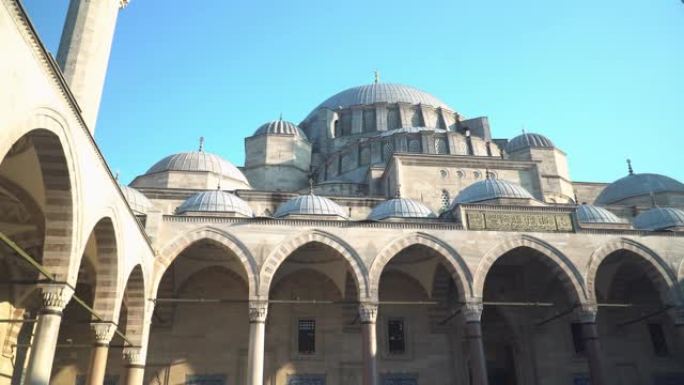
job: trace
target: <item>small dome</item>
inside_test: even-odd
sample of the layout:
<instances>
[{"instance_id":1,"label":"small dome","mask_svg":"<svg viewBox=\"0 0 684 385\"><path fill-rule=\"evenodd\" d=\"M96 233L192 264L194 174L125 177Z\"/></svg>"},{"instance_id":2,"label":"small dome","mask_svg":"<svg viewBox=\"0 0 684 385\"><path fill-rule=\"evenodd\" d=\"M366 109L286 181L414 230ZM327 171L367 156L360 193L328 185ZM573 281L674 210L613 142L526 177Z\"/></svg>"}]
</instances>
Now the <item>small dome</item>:
<instances>
[{"instance_id":1,"label":"small dome","mask_svg":"<svg viewBox=\"0 0 684 385\"><path fill-rule=\"evenodd\" d=\"M577 206L576 211L577 218L580 223L626 223L626 220L620 218L608 210L603 208L587 204L584 204Z\"/></svg>"},{"instance_id":2,"label":"small dome","mask_svg":"<svg viewBox=\"0 0 684 385\"><path fill-rule=\"evenodd\" d=\"M634 226L636 229L643 230L657 231L666 230L672 228L684 228L684 211L679 209L671 208L653 208L638 215L634 220Z\"/></svg>"},{"instance_id":3,"label":"small dome","mask_svg":"<svg viewBox=\"0 0 684 385\"><path fill-rule=\"evenodd\" d=\"M546 137L542 135L533 133L524 133L520 135L515 137L508 142L506 146L506 152L511 153L522 149L531 148L553 148L555 147L552 141Z\"/></svg>"},{"instance_id":4,"label":"small dome","mask_svg":"<svg viewBox=\"0 0 684 385\"><path fill-rule=\"evenodd\" d=\"M290 199L279 206L274 215L274 217L280 218L292 215L306 215L329 216L335 216L347 219L348 216L344 209L330 199L312 194L308 195L303 195Z\"/></svg>"},{"instance_id":5,"label":"small dome","mask_svg":"<svg viewBox=\"0 0 684 385\"><path fill-rule=\"evenodd\" d=\"M616 181L605 187L595 200L595 204L604 206L616 203L625 199L641 196L647 196L653 193L673 192L678 193L684 193L684 185L678 181L664 175L645 173L639 174L631 174Z\"/></svg>"},{"instance_id":6,"label":"small dome","mask_svg":"<svg viewBox=\"0 0 684 385\"><path fill-rule=\"evenodd\" d=\"M253 212L247 203L235 195L221 190L212 190L197 193L191 196L187 199L177 208L176 213L181 214L191 212L233 213L248 217L253 217Z\"/></svg>"},{"instance_id":7,"label":"small dome","mask_svg":"<svg viewBox=\"0 0 684 385\"><path fill-rule=\"evenodd\" d=\"M374 207L368 217L371 220L380 220L388 218L434 218L436 215L427 207L421 203L410 199L396 198L381 203Z\"/></svg>"},{"instance_id":8,"label":"small dome","mask_svg":"<svg viewBox=\"0 0 684 385\"><path fill-rule=\"evenodd\" d=\"M167 171L201 171L212 172L234 180L245 186L245 188L250 188L249 183L244 175L238 168L228 161L215 154L202 151L194 151L192 152L178 153L165 157L150 168L145 174L150 174Z\"/></svg>"},{"instance_id":9,"label":"small dome","mask_svg":"<svg viewBox=\"0 0 684 385\"><path fill-rule=\"evenodd\" d=\"M146 214L153 206L150 200L143 194L136 189L125 185L119 184L120 187L123 194L131 209L137 214Z\"/></svg>"},{"instance_id":10,"label":"small dome","mask_svg":"<svg viewBox=\"0 0 684 385\"><path fill-rule=\"evenodd\" d=\"M503 198L516 199L534 199L532 195L524 188L517 184L498 179L488 179L490 178L474 183L462 190L454 200L452 204L452 207L458 204L469 203L473 203L495 199Z\"/></svg>"},{"instance_id":11,"label":"small dome","mask_svg":"<svg viewBox=\"0 0 684 385\"><path fill-rule=\"evenodd\" d=\"M264 124L259 127L255 132L253 136L274 134L272 135L290 135L302 138L303 139L307 139L305 134L295 123L281 120L272 121Z\"/></svg>"},{"instance_id":12,"label":"small dome","mask_svg":"<svg viewBox=\"0 0 684 385\"><path fill-rule=\"evenodd\" d=\"M377 82L372 84L364 85L347 89L336 94L326 100L317 107L316 110L321 108L336 109L340 107L345 108L358 105L369 105L377 103L388 103L392 104L397 103L420 104L428 105L436 108L440 107L452 111L448 105L429 93L407 85Z\"/></svg>"}]
</instances>

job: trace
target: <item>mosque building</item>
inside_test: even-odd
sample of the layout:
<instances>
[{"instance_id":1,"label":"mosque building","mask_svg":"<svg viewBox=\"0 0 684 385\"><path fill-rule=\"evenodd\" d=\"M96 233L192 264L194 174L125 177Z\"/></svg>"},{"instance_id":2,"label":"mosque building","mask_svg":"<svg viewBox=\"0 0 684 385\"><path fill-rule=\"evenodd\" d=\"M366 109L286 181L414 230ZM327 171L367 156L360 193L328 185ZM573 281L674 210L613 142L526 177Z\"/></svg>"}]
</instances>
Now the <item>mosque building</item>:
<instances>
[{"instance_id":1,"label":"mosque building","mask_svg":"<svg viewBox=\"0 0 684 385\"><path fill-rule=\"evenodd\" d=\"M245 141L244 165L231 164L210 141L139 168L141 173L126 187L113 176L93 136L117 15L128 0L71 0L57 60L46 51L19 0L0 0L0 213L0 295L0 385L471 385L577 385L684 384L684 184L663 174L634 172L630 163L625 176L611 183L572 181L566 153L552 141L553 133L523 133L513 138L497 138L486 117L467 117L434 95L411 86L380 81L343 90L316 105L299 123L280 119L262 124Z\"/></svg>"}]
</instances>

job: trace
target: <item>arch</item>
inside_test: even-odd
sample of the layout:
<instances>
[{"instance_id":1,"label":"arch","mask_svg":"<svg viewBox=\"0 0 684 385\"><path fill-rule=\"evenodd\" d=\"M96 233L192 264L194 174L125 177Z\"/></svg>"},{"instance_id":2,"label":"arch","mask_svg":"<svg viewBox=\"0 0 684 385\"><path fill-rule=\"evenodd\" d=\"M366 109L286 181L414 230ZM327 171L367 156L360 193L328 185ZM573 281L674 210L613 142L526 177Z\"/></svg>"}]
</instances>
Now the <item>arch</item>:
<instances>
[{"instance_id":1,"label":"arch","mask_svg":"<svg viewBox=\"0 0 684 385\"><path fill-rule=\"evenodd\" d=\"M98 220L91 231L91 233L95 238L97 249L95 279L95 291L93 308L98 315L104 319L109 320L113 320L117 306L116 299L118 296L118 284L119 258L117 242L117 237L114 224L110 217L104 217ZM81 258L84 258L85 246L85 241L81 253Z\"/></svg>"},{"instance_id":2,"label":"arch","mask_svg":"<svg viewBox=\"0 0 684 385\"><path fill-rule=\"evenodd\" d=\"M155 277L154 288L155 295L162 278L167 269L180 254L183 251L193 244L204 239L211 240L223 246L233 253L239 260L242 264L246 274L250 298L255 297L258 286L258 278L256 262L248 248L232 234L212 227L203 227L191 231L180 236L165 246L161 251L158 262L162 264L162 268Z\"/></svg>"},{"instance_id":3,"label":"arch","mask_svg":"<svg viewBox=\"0 0 684 385\"><path fill-rule=\"evenodd\" d=\"M141 265L136 265L131 271L127 278L123 296L121 302L126 306L126 323L124 332L128 340L135 345L139 346L143 345L143 336L145 332L145 317L146 313L145 304L145 294L146 292L144 274Z\"/></svg>"},{"instance_id":4,"label":"arch","mask_svg":"<svg viewBox=\"0 0 684 385\"><path fill-rule=\"evenodd\" d=\"M483 298L485 281L488 273L495 262L502 256L508 252L521 247L529 248L538 252L545 257L542 261L548 265L554 270L557 271L562 284L567 288L571 297L579 303L586 303L586 295L582 277L577 268L570 259L557 249L543 241L534 237L526 235L522 235L509 238L488 251L481 259L476 271L473 281L473 295L477 298Z\"/></svg>"},{"instance_id":5,"label":"arch","mask_svg":"<svg viewBox=\"0 0 684 385\"><path fill-rule=\"evenodd\" d=\"M0 146L3 163L7 156L11 156L11 147L28 137L36 152L42 176L42 181L45 191L44 217L45 221L45 234L42 263L58 280L66 281L79 270L71 258L74 253L74 237L77 219L72 208L77 207L78 195L74 150L68 138L66 121L56 111L46 108L40 108L27 119L15 127L5 130Z\"/></svg>"},{"instance_id":6,"label":"arch","mask_svg":"<svg viewBox=\"0 0 684 385\"><path fill-rule=\"evenodd\" d=\"M330 247L339 253L349 264L352 270L357 286L360 299L368 295L368 286L367 271L364 263L358 254L352 247L342 240L328 233L318 230L312 230L291 237L282 242L271 252L264 262L260 271L260 283L258 293L260 297L267 298L274 275L278 268L288 256L292 254L298 248L306 244L314 242L320 243Z\"/></svg>"},{"instance_id":7,"label":"arch","mask_svg":"<svg viewBox=\"0 0 684 385\"><path fill-rule=\"evenodd\" d=\"M458 288L463 300L472 295L471 283L472 281L471 273L462 257L452 248L447 244L439 239L430 235L422 233L414 233L395 240L382 249L374 259L369 274L370 290L373 298L377 298L379 288L380 278L385 267L391 259L410 246L421 245L431 249L443 257L445 262L445 266L451 274Z\"/></svg>"},{"instance_id":8,"label":"arch","mask_svg":"<svg viewBox=\"0 0 684 385\"><path fill-rule=\"evenodd\" d=\"M682 294L679 288L677 281L676 273L670 269L665 261L656 253L647 247L633 240L626 238L622 238L608 242L593 252L589 262L585 278L586 282L588 298L595 302L596 300L596 280L599 269L603 261L609 256L615 252L622 251L628 251L639 257L639 261L648 277L657 287L663 300L667 301L669 299L673 300L680 304L682 303Z\"/></svg>"}]
</instances>

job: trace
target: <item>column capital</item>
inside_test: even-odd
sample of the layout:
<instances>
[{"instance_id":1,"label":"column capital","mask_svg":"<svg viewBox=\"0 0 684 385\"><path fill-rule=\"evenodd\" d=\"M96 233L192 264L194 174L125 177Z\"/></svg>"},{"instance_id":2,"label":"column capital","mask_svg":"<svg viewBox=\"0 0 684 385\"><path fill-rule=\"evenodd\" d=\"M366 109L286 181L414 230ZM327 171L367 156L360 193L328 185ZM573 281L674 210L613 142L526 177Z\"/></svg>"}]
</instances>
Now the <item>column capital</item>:
<instances>
[{"instance_id":1,"label":"column capital","mask_svg":"<svg viewBox=\"0 0 684 385\"><path fill-rule=\"evenodd\" d=\"M123 357L128 367L144 367L145 361L144 355L141 347L125 347L123 350Z\"/></svg>"},{"instance_id":2,"label":"column capital","mask_svg":"<svg viewBox=\"0 0 684 385\"><path fill-rule=\"evenodd\" d=\"M71 299L74 293L73 289L65 284L60 284L50 283L40 285L41 292L42 306L41 312L46 313L61 313Z\"/></svg>"},{"instance_id":3,"label":"column capital","mask_svg":"<svg viewBox=\"0 0 684 385\"><path fill-rule=\"evenodd\" d=\"M598 305L595 303L583 303L578 305L575 311L577 318L580 323L595 323L598 312Z\"/></svg>"},{"instance_id":4,"label":"column capital","mask_svg":"<svg viewBox=\"0 0 684 385\"><path fill-rule=\"evenodd\" d=\"M483 310L483 304L481 299L477 298L468 299L462 307L462 311L464 318L466 322L481 322L481 318Z\"/></svg>"},{"instance_id":5,"label":"column capital","mask_svg":"<svg viewBox=\"0 0 684 385\"><path fill-rule=\"evenodd\" d=\"M109 344L114 335L116 331L117 327L113 322L91 322L90 326L94 334L95 340L96 345L104 346Z\"/></svg>"},{"instance_id":6,"label":"column capital","mask_svg":"<svg viewBox=\"0 0 684 385\"><path fill-rule=\"evenodd\" d=\"M249 319L250 323L263 323L266 321L268 310L268 301L249 301Z\"/></svg>"},{"instance_id":7,"label":"column capital","mask_svg":"<svg viewBox=\"0 0 684 385\"><path fill-rule=\"evenodd\" d=\"M364 324L372 323L376 323L377 316L378 306L377 304L369 303L360 303L358 309L360 322Z\"/></svg>"}]
</instances>

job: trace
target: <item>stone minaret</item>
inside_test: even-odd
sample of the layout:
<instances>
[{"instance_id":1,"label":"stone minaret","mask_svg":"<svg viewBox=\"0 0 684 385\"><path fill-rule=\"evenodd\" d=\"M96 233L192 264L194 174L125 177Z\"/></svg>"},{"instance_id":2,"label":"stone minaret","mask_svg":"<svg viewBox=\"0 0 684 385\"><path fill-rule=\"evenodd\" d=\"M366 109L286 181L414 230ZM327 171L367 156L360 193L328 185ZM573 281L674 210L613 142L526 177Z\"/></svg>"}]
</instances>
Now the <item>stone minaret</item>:
<instances>
[{"instance_id":1,"label":"stone minaret","mask_svg":"<svg viewBox=\"0 0 684 385\"><path fill-rule=\"evenodd\" d=\"M57 57L57 61L62 70L65 79L69 85L82 111L83 117L90 131L94 134L98 111L111 49L116 22L119 9L127 5L128 0L71 0L68 11L61 39Z\"/></svg>"}]
</instances>

